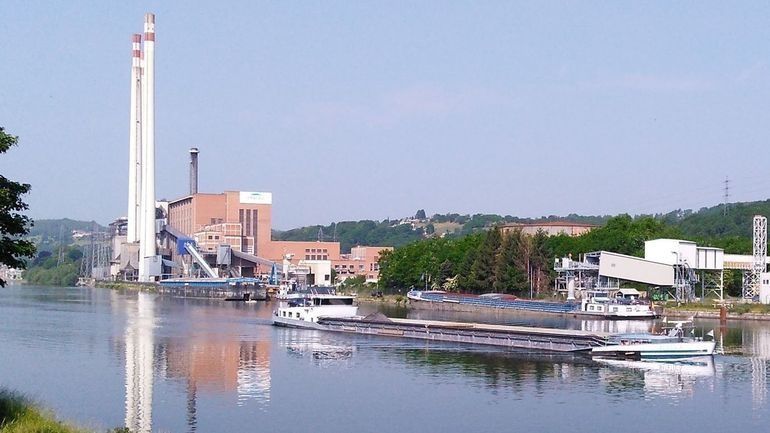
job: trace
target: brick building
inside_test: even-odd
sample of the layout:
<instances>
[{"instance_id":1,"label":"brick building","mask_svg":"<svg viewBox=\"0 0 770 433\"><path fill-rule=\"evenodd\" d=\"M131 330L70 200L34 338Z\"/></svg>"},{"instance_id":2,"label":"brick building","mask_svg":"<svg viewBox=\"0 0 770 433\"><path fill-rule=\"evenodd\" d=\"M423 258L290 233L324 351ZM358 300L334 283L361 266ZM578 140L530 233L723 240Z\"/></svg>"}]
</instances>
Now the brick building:
<instances>
[{"instance_id":1,"label":"brick building","mask_svg":"<svg viewBox=\"0 0 770 433\"><path fill-rule=\"evenodd\" d=\"M535 235L539 231L543 231L546 235L551 236L562 234L570 236L579 236L590 231L600 226L592 224L564 221L549 221L537 223L511 223L502 225L501 229L504 234L516 230L521 230L522 234Z\"/></svg>"},{"instance_id":2,"label":"brick building","mask_svg":"<svg viewBox=\"0 0 770 433\"><path fill-rule=\"evenodd\" d=\"M199 250L206 253L215 253L220 245L228 245L235 251L249 254L275 262L281 263L288 258L290 263L296 265L301 261L308 263L312 262L329 261L341 279L356 275L365 275L368 281L376 281L379 274L378 262L379 252L390 247L354 247L350 254L341 254L339 242L302 241L273 241L271 237L271 222L272 193L262 192L227 191L219 194L198 193L168 202L168 225L174 229L195 240Z\"/></svg>"}]
</instances>

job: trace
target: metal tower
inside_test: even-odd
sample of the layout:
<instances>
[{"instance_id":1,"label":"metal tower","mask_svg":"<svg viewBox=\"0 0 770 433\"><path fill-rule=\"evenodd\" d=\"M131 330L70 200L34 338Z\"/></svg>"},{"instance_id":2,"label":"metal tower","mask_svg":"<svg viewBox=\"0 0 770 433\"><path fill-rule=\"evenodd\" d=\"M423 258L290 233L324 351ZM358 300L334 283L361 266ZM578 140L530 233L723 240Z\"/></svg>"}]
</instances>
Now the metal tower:
<instances>
[{"instance_id":1,"label":"metal tower","mask_svg":"<svg viewBox=\"0 0 770 433\"><path fill-rule=\"evenodd\" d=\"M751 271L744 274L743 297L747 299L752 299L759 295L760 274L766 270L767 248L767 217L756 215L753 220L753 261Z\"/></svg>"}]
</instances>

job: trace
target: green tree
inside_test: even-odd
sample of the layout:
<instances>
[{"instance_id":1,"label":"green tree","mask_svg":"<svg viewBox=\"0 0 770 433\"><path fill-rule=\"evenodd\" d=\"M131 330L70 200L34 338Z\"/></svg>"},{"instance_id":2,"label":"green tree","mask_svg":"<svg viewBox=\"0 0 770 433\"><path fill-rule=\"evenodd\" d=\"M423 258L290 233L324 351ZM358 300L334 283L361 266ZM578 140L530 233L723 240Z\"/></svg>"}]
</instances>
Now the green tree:
<instances>
[{"instance_id":1,"label":"green tree","mask_svg":"<svg viewBox=\"0 0 770 433\"><path fill-rule=\"evenodd\" d=\"M526 285L526 278L525 274L521 272L517 263L521 258L519 255L519 245L522 239L521 231L517 230L503 236L500 251L496 258L494 271L495 277L494 286L495 292L506 293L520 292Z\"/></svg>"},{"instance_id":2,"label":"green tree","mask_svg":"<svg viewBox=\"0 0 770 433\"><path fill-rule=\"evenodd\" d=\"M439 285L443 285L447 279L454 277L454 265L449 259L445 259L441 264L439 270L437 281Z\"/></svg>"},{"instance_id":3,"label":"green tree","mask_svg":"<svg viewBox=\"0 0 770 433\"><path fill-rule=\"evenodd\" d=\"M477 256L471 267L470 284L469 288L475 291L486 291L494 289L495 284L495 261L502 241L500 229L496 228L489 231L486 238L481 246Z\"/></svg>"},{"instance_id":4,"label":"green tree","mask_svg":"<svg viewBox=\"0 0 770 433\"><path fill-rule=\"evenodd\" d=\"M415 219L417 219L421 220L426 219L426 213L424 209L420 209L416 212L415 217Z\"/></svg>"},{"instance_id":5,"label":"green tree","mask_svg":"<svg viewBox=\"0 0 770 433\"><path fill-rule=\"evenodd\" d=\"M0 175L0 262L10 267L23 269L26 265L25 258L35 257L35 248L33 243L20 237L28 234L32 221L29 217L20 213L28 209L28 205L22 200L22 196L30 191L30 185L9 180L4 176ZM4 132L4 128L0 127L0 154L6 152L18 142L18 138ZM6 281L0 280L0 286L4 286Z\"/></svg>"}]
</instances>

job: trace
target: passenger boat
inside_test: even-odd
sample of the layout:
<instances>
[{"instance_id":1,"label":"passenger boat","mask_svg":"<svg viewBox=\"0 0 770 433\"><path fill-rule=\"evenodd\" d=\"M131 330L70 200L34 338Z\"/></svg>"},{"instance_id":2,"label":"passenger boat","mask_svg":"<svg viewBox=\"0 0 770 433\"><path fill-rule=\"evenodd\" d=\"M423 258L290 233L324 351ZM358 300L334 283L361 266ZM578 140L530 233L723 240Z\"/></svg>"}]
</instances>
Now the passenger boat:
<instances>
[{"instance_id":1,"label":"passenger boat","mask_svg":"<svg viewBox=\"0 0 770 433\"><path fill-rule=\"evenodd\" d=\"M651 319L657 317L650 303L639 300L640 294L636 289L618 289L614 297L609 297L609 290L604 289L587 291L585 295L581 301L579 313L585 315L598 316L606 318L627 319Z\"/></svg>"},{"instance_id":2,"label":"passenger boat","mask_svg":"<svg viewBox=\"0 0 770 433\"><path fill-rule=\"evenodd\" d=\"M664 328L664 333L660 334L641 333L635 334L616 334L609 337L607 346L595 347L591 349L592 356L625 359L648 360L678 360L713 356L716 347L716 343L713 338L713 331L708 334L712 339L708 341L698 338L686 336L685 329L692 329L691 321L676 321L672 326Z\"/></svg>"},{"instance_id":3,"label":"passenger boat","mask_svg":"<svg viewBox=\"0 0 770 433\"><path fill-rule=\"evenodd\" d=\"M320 286L300 287L293 283L281 284L279 287L278 291L275 295L275 298L281 300L293 300L302 299L314 294L336 294L336 289L332 286Z\"/></svg>"},{"instance_id":4,"label":"passenger boat","mask_svg":"<svg viewBox=\"0 0 770 433\"><path fill-rule=\"evenodd\" d=\"M349 296L324 293L316 293L312 291L304 297L290 300L285 306L279 306L273 313L273 325L280 326L315 329L327 329L318 323L319 318L350 318L357 317L358 308L354 303L354 296Z\"/></svg>"}]
</instances>

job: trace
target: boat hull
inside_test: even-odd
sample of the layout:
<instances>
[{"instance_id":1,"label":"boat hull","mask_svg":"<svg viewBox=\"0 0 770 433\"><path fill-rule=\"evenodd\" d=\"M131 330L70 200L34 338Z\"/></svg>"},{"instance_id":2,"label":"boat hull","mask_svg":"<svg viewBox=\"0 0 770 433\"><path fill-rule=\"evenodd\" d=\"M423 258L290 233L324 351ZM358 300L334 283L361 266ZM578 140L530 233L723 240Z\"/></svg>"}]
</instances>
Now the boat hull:
<instances>
[{"instance_id":1,"label":"boat hull","mask_svg":"<svg viewBox=\"0 0 770 433\"><path fill-rule=\"evenodd\" d=\"M303 320L296 319L277 316L273 316L273 325L275 326L308 329L323 330L327 329L326 327L317 323Z\"/></svg>"},{"instance_id":2,"label":"boat hull","mask_svg":"<svg viewBox=\"0 0 770 433\"><path fill-rule=\"evenodd\" d=\"M715 341L689 341L687 342L661 343L621 344L593 348L590 353L594 356L627 359L662 360L676 360L712 356L715 349Z\"/></svg>"}]
</instances>

